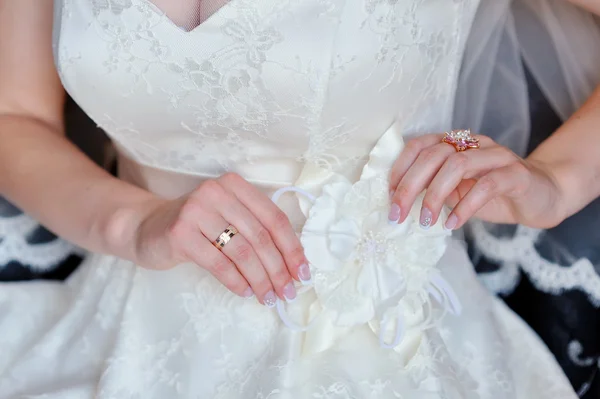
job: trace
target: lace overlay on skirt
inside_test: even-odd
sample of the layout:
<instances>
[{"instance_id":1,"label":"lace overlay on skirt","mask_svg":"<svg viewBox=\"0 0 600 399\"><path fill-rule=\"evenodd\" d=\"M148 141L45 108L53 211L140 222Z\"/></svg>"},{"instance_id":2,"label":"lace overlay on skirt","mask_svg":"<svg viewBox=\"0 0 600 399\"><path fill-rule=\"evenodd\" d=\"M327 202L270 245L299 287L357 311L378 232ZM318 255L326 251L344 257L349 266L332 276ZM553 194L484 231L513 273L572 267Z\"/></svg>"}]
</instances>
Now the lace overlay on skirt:
<instances>
[{"instance_id":1,"label":"lace overlay on skirt","mask_svg":"<svg viewBox=\"0 0 600 399\"><path fill-rule=\"evenodd\" d=\"M145 0L64 0L56 2L55 54L64 86L81 107L110 135L127 161L120 173L167 198L183 193L202 180L233 170L271 194L280 187L296 185L318 198L327 193L338 199L343 192L352 211L369 209L369 215L346 215L342 205L332 220L347 227L359 218L361 229L350 249L365 272L341 294L335 290L334 256L320 264L330 284L320 284L287 308L290 317L300 321L320 306L328 310L323 323L305 332L288 328L273 310L230 293L208 273L188 263L165 272L149 271L115 257L93 254L65 284L2 285L0 293L0 345L0 397L89 398L378 398L455 399L572 398L576 396L551 355L531 330L478 283L463 246L439 226L422 233L409 224L399 226L388 253L400 253L410 267L403 269L408 294L400 299L405 329L400 343L382 348L379 331L387 328L371 315L389 311L387 299L398 299L398 292L384 293L371 270L398 266L382 262L366 237L382 225L377 217L386 195L359 195L381 184L380 174L401 148L402 136L450 129L457 77L466 38L478 3L474 0L283 0L232 0L191 30L179 29L172 14ZM428 299L423 270L434 272L454 290L456 307ZM302 219L308 211L304 202L294 199L286 210L291 218ZM331 208L311 210L315 224L329 222ZM398 147L376 145L392 130ZM326 253L327 244L308 236L316 253ZM325 296L337 298L337 308L325 300ZM359 291L365 300L351 304L344 299L357 300Z\"/></svg>"}]
</instances>

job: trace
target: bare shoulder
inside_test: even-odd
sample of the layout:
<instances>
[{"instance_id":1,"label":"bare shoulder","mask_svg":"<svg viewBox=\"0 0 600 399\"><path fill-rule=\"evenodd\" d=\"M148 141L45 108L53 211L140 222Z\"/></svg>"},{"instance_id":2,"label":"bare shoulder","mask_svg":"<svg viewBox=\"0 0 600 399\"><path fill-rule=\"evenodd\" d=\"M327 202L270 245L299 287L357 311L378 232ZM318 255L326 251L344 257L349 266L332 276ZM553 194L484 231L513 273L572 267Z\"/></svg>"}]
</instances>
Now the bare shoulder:
<instances>
[{"instance_id":1,"label":"bare shoulder","mask_svg":"<svg viewBox=\"0 0 600 399\"><path fill-rule=\"evenodd\" d=\"M13 115L31 117L62 130L64 92L54 64L52 46L53 0L0 0L0 115Z\"/></svg>"}]
</instances>

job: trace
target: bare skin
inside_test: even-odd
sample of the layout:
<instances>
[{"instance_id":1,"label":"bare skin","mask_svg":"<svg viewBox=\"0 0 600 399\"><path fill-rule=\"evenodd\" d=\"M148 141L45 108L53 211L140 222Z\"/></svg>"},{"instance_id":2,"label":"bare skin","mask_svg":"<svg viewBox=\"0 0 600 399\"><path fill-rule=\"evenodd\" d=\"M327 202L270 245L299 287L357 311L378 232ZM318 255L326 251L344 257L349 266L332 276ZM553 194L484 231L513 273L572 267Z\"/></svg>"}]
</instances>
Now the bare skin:
<instances>
[{"instance_id":1,"label":"bare skin","mask_svg":"<svg viewBox=\"0 0 600 399\"><path fill-rule=\"evenodd\" d=\"M453 208L447 220L443 221L447 229L458 229L472 216L491 222L512 224L517 223L538 228L552 228L580 210L600 195L600 135L597 130L600 125L600 87L588 100L562 127L543 143L527 159L521 159L510 150L495 143L489 138L481 136L481 149L456 152L452 146L441 142L442 135L437 134L420 137L407 143L407 148L399 157L394 166L389 187L393 192L390 220L402 222L406 217L418 194L427 189L421 213L421 225L425 227L436 223L444 203Z\"/></svg>"},{"instance_id":2,"label":"bare skin","mask_svg":"<svg viewBox=\"0 0 600 399\"><path fill-rule=\"evenodd\" d=\"M52 0L0 0L0 144L0 193L61 236L95 252L115 255L149 268L165 269L184 262L192 262L209 271L234 293L245 297L254 293L262 303L271 304L274 296L291 299L295 294L290 283L294 280L309 280L310 276L302 248L286 217L261 193L237 175L230 174L204 183L193 192L177 200L166 200L113 177L98 167L64 137L63 116L64 93L54 67L51 46ZM483 195L472 199L460 189L453 190L449 198L456 205L457 227L474 214L498 221L517 222L539 226L555 225L600 194L600 136L594 130L600 123L600 93L596 92L593 98L566 124L527 160L521 160L490 142L488 151L493 152L499 165L505 165L503 175L461 181L457 187L474 189L478 183ZM411 172L410 156L416 159L435 144L426 136L420 144L401 156L393 179L397 187ZM233 221L240 231L222 253L212 246L211 241ZM539 218L521 218L540 203L554 217L544 220L545 213L539 213ZM406 212L412 199L403 197L404 189L400 188L396 199ZM442 194L427 199L435 210L445 199ZM583 6L596 7L595 1L578 0ZM442 166L453 153L449 153L437 162ZM478 163L465 161L465 172ZM584 147L575 146L574 141L587 143ZM417 183L410 186L413 191L418 190Z\"/></svg>"},{"instance_id":3,"label":"bare skin","mask_svg":"<svg viewBox=\"0 0 600 399\"><path fill-rule=\"evenodd\" d=\"M407 148L399 157L392 172L390 186L393 204L390 213L390 220L401 222L405 220L418 194L427 189L421 212L421 224L425 227L438 221L441 210L444 204L454 208L446 220L442 221L448 230L460 228L472 216L491 222L512 224L517 223L538 228L552 228L580 210L600 195L600 135L598 131L600 124L600 88L598 88L583 106L556 132L544 142L526 159L521 159L508 149L495 143L488 138L481 136L481 149L458 153L449 145L441 142L442 134L423 136L407 143ZM600 0L571 0L572 3L600 16Z\"/></svg>"},{"instance_id":4,"label":"bare skin","mask_svg":"<svg viewBox=\"0 0 600 399\"><path fill-rule=\"evenodd\" d=\"M277 297L292 299L296 294L291 280L309 280L310 276L301 245L287 218L267 197L238 176L228 175L204 183L186 197L168 201L113 177L98 167L64 137L62 113L64 93L54 67L51 44L52 0L0 0L0 6L0 159L0 193L61 236L91 251L115 255L149 268L166 269L184 262L193 262L208 270L233 292L242 296L256 295L259 301L271 305ZM211 243L233 220L240 233L220 252ZM31 24L21 24L26 19Z\"/></svg>"}]
</instances>

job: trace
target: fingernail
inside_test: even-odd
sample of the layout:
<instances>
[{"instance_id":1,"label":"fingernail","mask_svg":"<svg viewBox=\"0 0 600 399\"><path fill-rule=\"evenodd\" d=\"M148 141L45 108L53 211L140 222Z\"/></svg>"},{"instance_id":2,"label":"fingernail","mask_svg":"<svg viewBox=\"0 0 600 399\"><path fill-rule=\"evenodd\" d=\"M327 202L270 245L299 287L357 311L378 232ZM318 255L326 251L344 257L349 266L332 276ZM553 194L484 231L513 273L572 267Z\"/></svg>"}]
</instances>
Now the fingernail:
<instances>
[{"instance_id":1,"label":"fingernail","mask_svg":"<svg viewBox=\"0 0 600 399\"><path fill-rule=\"evenodd\" d=\"M277 299L276 295L275 295L274 291L270 290L265 296L263 300L264 305L268 307L269 308L271 308L275 307Z\"/></svg>"},{"instance_id":2,"label":"fingernail","mask_svg":"<svg viewBox=\"0 0 600 399\"><path fill-rule=\"evenodd\" d=\"M448 230L453 230L456 226L458 222L458 219L456 215L455 214L451 214L448 218L445 224L445 228Z\"/></svg>"},{"instance_id":3,"label":"fingernail","mask_svg":"<svg viewBox=\"0 0 600 399\"><path fill-rule=\"evenodd\" d=\"M307 263L305 263L298 267L298 276L300 280L300 282L304 285L310 285L312 282L312 278L311 274L310 269Z\"/></svg>"},{"instance_id":4,"label":"fingernail","mask_svg":"<svg viewBox=\"0 0 600 399\"><path fill-rule=\"evenodd\" d=\"M420 224L422 228L426 230L430 227L432 220L432 212L427 208L422 208L420 218Z\"/></svg>"},{"instance_id":5,"label":"fingernail","mask_svg":"<svg viewBox=\"0 0 600 399\"><path fill-rule=\"evenodd\" d=\"M295 300L297 295L296 290L293 283L289 282L283 289L283 294L286 301L286 302L290 303L294 301Z\"/></svg>"},{"instance_id":6,"label":"fingernail","mask_svg":"<svg viewBox=\"0 0 600 399\"><path fill-rule=\"evenodd\" d=\"M251 287L249 287L243 292L242 296L245 298L252 298L254 295L254 293Z\"/></svg>"},{"instance_id":7,"label":"fingernail","mask_svg":"<svg viewBox=\"0 0 600 399\"><path fill-rule=\"evenodd\" d=\"M389 199L391 200L395 193L395 190L390 190L389 193Z\"/></svg>"},{"instance_id":8,"label":"fingernail","mask_svg":"<svg viewBox=\"0 0 600 399\"><path fill-rule=\"evenodd\" d=\"M394 203L390 206L390 211L388 217L388 222L391 224L395 224L399 222L401 211L400 206Z\"/></svg>"}]
</instances>

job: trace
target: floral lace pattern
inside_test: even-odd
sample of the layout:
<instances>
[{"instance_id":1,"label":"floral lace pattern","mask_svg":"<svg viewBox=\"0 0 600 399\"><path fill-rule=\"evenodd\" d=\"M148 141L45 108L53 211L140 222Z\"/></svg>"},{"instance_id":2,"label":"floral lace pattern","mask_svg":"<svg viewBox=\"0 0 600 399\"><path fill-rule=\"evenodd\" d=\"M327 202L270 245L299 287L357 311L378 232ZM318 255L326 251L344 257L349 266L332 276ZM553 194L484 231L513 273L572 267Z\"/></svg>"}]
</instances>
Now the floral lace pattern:
<instances>
[{"instance_id":1,"label":"floral lace pattern","mask_svg":"<svg viewBox=\"0 0 600 399\"><path fill-rule=\"evenodd\" d=\"M314 6L310 29L319 33L319 41L297 37L303 30L286 33L294 24L294 14L303 12L303 2L288 0L273 8L269 2L231 1L193 31L183 33L147 0L97 1L92 4L92 16L85 12L91 7L83 0L65 0L64 5L72 16L63 15L63 35L56 49L61 73L66 87L95 121L107 131L134 160L158 168L211 176L230 170L244 172L236 165L256 162L257 157L289 160L293 162L314 161L338 170L356 167L365 155L349 141L359 131L372 131L373 135L362 138L366 143L371 142L398 116L404 120L408 131L437 131L448 127L451 115L415 118L415 114L449 108L453 87L448 80L458 69L457 56L460 42L452 42L447 32L454 35L468 1L455 4L443 1L369 2L354 5L343 0L330 0ZM75 43L66 43L75 10L80 23L90 26L83 33L99 43L105 56L101 70L87 71L77 66L90 50ZM335 104L346 98L346 90L371 92L382 97L380 116L375 125L365 112L342 112ZM169 146L158 145L154 136L146 133L167 122L146 117L153 113L171 121ZM431 7L440 7L456 17L423 28L421 21ZM139 118L121 115L138 95L148 96L147 113ZM365 47L359 48L342 39L354 33L366 38ZM77 97L87 87L99 96L93 103ZM114 101L112 89L105 91L95 83L101 77L105 87L119 87L119 102ZM270 140L281 141L284 133L288 145L284 153L270 145ZM292 55L283 57L282 48L295 41ZM217 42L203 40L202 35L220 35ZM180 40L178 47L165 45L169 40ZM356 82L348 87L347 78ZM281 97L282 91L293 95ZM356 103L356 110L365 108Z\"/></svg>"},{"instance_id":2,"label":"floral lace pattern","mask_svg":"<svg viewBox=\"0 0 600 399\"><path fill-rule=\"evenodd\" d=\"M147 0L64 0L56 2L57 28L55 47L59 72L68 92L94 120L104 128L122 152L141 166L175 172L158 184L150 173L144 183L156 191L169 189L179 179L217 176L228 170L238 172L271 193L280 187L294 184L305 166L317 165L319 170L356 182L371 150L394 122L402 134L449 130L456 80L464 43L478 1L474 0L232 0L190 32L179 28ZM129 262L104 255L92 255L63 286L40 283L31 286L5 285L0 288L0 331L27 331L22 336L4 335L0 338L0 399L44 394L48 397L150 398L379 398L452 399L575 398L573 391L542 343L514 315L479 286L463 247L457 241L442 242L447 234L439 230L399 237L393 244L410 266L401 270L410 290L423 293L420 272L435 269L453 287L463 308L457 317L437 317L447 310L433 302L430 311L435 322L425 329L407 329L402 341L391 350L382 348L369 323L353 325L334 335L326 321L305 333L286 328L271 308L234 296L205 271L188 263L160 273L139 268ZM367 255L384 256L377 246L382 237L368 234L372 212L360 217L363 229L354 259L364 263ZM291 318L309 320L318 309L311 304L320 292L298 297L288 310ZM304 181L318 196L326 185L320 173L310 173ZM382 146L391 153L387 161L398 155L394 148ZM365 274L365 281L388 283L387 279L371 279Z\"/></svg>"}]
</instances>

